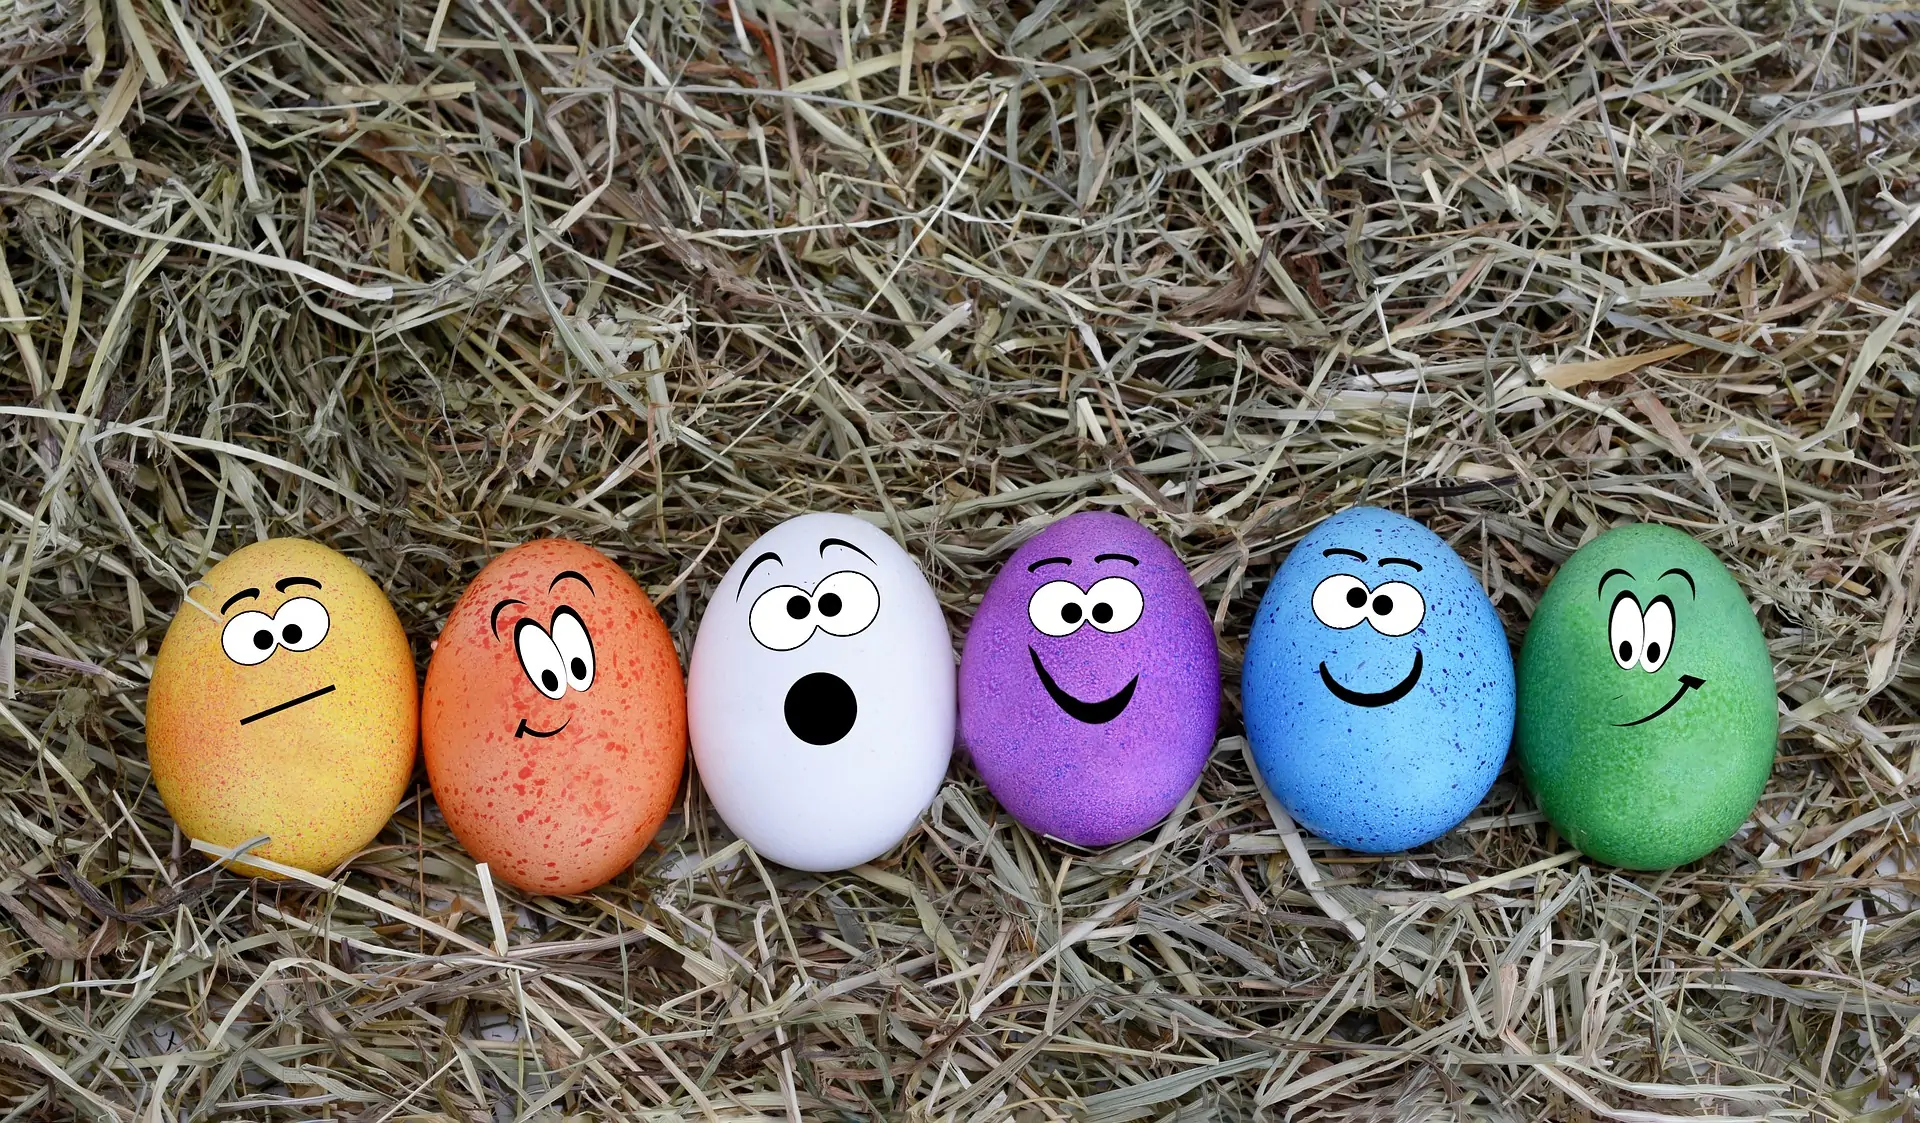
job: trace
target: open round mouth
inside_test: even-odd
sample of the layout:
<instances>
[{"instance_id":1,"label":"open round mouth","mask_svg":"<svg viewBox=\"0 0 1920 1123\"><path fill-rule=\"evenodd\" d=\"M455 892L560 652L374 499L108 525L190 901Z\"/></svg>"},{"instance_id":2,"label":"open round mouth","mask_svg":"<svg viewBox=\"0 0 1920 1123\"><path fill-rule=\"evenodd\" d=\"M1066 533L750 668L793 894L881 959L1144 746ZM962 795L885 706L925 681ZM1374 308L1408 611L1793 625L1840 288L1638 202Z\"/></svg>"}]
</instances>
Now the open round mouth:
<instances>
[{"instance_id":1,"label":"open round mouth","mask_svg":"<svg viewBox=\"0 0 1920 1123\"><path fill-rule=\"evenodd\" d=\"M838 742L850 732L856 722L858 711L857 699L850 686L838 676L823 672L815 672L804 676L792 684L785 698L784 713L787 726L795 736L810 744L823 746Z\"/></svg>"}]
</instances>

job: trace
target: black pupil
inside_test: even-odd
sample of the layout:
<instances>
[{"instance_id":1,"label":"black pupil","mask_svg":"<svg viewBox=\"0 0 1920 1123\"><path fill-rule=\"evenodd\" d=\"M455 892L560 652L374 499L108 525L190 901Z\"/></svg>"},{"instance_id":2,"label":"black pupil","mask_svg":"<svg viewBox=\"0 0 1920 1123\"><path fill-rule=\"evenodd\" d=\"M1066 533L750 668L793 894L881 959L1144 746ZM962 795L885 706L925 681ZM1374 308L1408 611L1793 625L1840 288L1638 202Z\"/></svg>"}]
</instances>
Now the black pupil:
<instances>
[{"instance_id":1,"label":"black pupil","mask_svg":"<svg viewBox=\"0 0 1920 1123\"><path fill-rule=\"evenodd\" d=\"M805 618L808 614L811 606L807 598L801 595L795 595L788 600L786 607L787 613L792 618L797 620Z\"/></svg>"},{"instance_id":2,"label":"black pupil","mask_svg":"<svg viewBox=\"0 0 1920 1123\"><path fill-rule=\"evenodd\" d=\"M1384 615L1391 614L1393 607L1393 602L1390 596L1381 595L1374 598L1373 605L1373 610L1377 613Z\"/></svg>"},{"instance_id":3,"label":"black pupil","mask_svg":"<svg viewBox=\"0 0 1920 1123\"><path fill-rule=\"evenodd\" d=\"M286 644L291 645L298 643L304 632L298 624L287 624L283 630L283 640Z\"/></svg>"},{"instance_id":4,"label":"black pupil","mask_svg":"<svg viewBox=\"0 0 1920 1123\"><path fill-rule=\"evenodd\" d=\"M1095 604L1091 610L1091 616L1095 622L1103 624L1108 622L1113 618L1114 612L1112 607L1103 601Z\"/></svg>"},{"instance_id":5,"label":"black pupil","mask_svg":"<svg viewBox=\"0 0 1920 1123\"><path fill-rule=\"evenodd\" d=\"M837 615L842 607L842 600L837 594L827 593L821 596L818 601L818 608L822 615L830 617Z\"/></svg>"},{"instance_id":6,"label":"black pupil","mask_svg":"<svg viewBox=\"0 0 1920 1123\"><path fill-rule=\"evenodd\" d=\"M1346 601L1351 607L1360 608L1366 603L1367 592L1364 588L1356 587L1349 590L1346 596Z\"/></svg>"},{"instance_id":7,"label":"black pupil","mask_svg":"<svg viewBox=\"0 0 1920 1123\"><path fill-rule=\"evenodd\" d=\"M1647 645L1646 652L1646 657L1649 662L1657 663L1660 658L1660 653L1661 649L1659 643L1652 642Z\"/></svg>"},{"instance_id":8,"label":"black pupil","mask_svg":"<svg viewBox=\"0 0 1920 1123\"><path fill-rule=\"evenodd\" d=\"M1061 612L1062 619L1069 624L1077 623L1082 617L1082 611L1079 605L1070 603L1062 607Z\"/></svg>"},{"instance_id":9,"label":"black pupil","mask_svg":"<svg viewBox=\"0 0 1920 1123\"><path fill-rule=\"evenodd\" d=\"M256 632L253 637L253 643L259 650L265 650L273 646L274 640L271 631L263 629Z\"/></svg>"},{"instance_id":10,"label":"black pupil","mask_svg":"<svg viewBox=\"0 0 1920 1123\"><path fill-rule=\"evenodd\" d=\"M541 681L547 691L551 692L557 690L560 684L559 679L555 672L549 669L541 671Z\"/></svg>"},{"instance_id":11,"label":"black pupil","mask_svg":"<svg viewBox=\"0 0 1920 1123\"><path fill-rule=\"evenodd\" d=\"M571 660L570 665L572 676L577 679L584 679L587 674L587 666L585 660L579 657L576 657Z\"/></svg>"},{"instance_id":12,"label":"black pupil","mask_svg":"<svg viewBox=\"0 0 1920 1123\"><path fill-rule=\"evenodd\" d=\"M1621 662L1628 663L1632 661L1633 648L1631 642L1622 640L1619 645L1619 658Z\"/></svg>"}]
</instances>

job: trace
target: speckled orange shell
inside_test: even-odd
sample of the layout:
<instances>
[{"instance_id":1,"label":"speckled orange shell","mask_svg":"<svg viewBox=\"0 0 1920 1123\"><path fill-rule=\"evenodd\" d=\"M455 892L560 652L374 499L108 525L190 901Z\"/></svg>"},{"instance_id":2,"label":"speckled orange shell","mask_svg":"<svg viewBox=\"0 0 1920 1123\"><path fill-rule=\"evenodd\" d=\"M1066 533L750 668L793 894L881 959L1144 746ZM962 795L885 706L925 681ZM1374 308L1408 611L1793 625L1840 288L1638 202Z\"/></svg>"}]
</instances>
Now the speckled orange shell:
<instances>
[{"instance_id":1,"label":"speckled orange shell","mask_svg":"<svg viewBox=\"0 0 1920 1123\"><path fill-rule=\"evenodd\" d=\"M660 827L679 787L687 746L684 679L671 637L643 590L610 558L579 542L549 538L510 549L488 564L463 594L434 647L422 707L424 755L435 796L450 828L473 857L489 864L494 876L528 891L564 895L588 891L626 870ZM521 665L514 643L514 626L524 618L546 627L562 604L578 612L592 640L595 668L591 687L552 700L538 691ZM564 729L551 737L517 736L523 721L534 730ZM567 570L585 575L592 591L570 578L554 583Z\"/></svg>"},{"instance_id":2,"label":"speckled orange shell","mask_svg":"<svg viewBox=\"0 0 1920 1123\"><path fill-rule=\"evenodd\" d=\"M384 593L355 562L327 547L304 539L272 539L239 548L207 573L169 627L155 662L147 704L147 741L153 777L159 794L183 833L225 847L267 834L272 841L251 851L278 862L325 874L366 845L390 819L409 782L418 741L418 694L413 659L400 622ZM271 614L295 597L312 597L328 610L326 638L307 652L280 648L258 665L245 666L228 659L221 644L225 623L250 609ZM241 725L242 719L331 685L332 692ZM291 585L283 592L274 585L291 577L312 578L322 586ZM221 613L223 603L247 588L259 592ZM265 873L241 863L241 872Z\"/></svg>"}]
</instances>

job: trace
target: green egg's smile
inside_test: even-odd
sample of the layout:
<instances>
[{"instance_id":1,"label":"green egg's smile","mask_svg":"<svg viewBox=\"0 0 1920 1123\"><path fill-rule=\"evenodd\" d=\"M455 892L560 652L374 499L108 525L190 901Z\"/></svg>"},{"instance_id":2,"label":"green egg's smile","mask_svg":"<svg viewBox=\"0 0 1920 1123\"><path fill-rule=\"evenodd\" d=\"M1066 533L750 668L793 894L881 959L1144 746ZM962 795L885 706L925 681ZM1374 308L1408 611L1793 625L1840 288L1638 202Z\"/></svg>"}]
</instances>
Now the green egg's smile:
<instances>
[{"instance_id":1,"label":"green egg's smile","mask_svg":"<svg viewBox=\"0 0 1920 1123\"><path fill-rule=\"evenodd\" d=\"M1689 690L1698 689L1706 685L1703 679L1690 675L1683 674L1679 677L1680 687L1671 698L1657 709L1643 717L1628 722L1614 723L1616 727L1623 728L1640 725L1651 721L1665 713L1680 701Z\"/></svg>"}]
</instances>

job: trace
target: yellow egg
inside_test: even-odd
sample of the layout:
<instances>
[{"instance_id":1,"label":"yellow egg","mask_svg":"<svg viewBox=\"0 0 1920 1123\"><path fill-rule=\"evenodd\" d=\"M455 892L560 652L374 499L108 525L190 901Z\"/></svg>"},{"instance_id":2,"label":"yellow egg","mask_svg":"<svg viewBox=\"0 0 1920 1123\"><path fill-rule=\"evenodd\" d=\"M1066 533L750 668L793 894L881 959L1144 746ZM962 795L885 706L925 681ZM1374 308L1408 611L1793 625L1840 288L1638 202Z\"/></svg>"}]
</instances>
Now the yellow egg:
<instances>
[{"instance_id":1,"label":"yellow egg","mask_svg":"<svg viewBox=\"0 0 1920 1123\"><path fill-rule=\"evenodd\" d=\"M325 874L365 846L391 817L410 779L418 737L418 693L413 661L402 626L386 596L358 565L333 549L300 539L272 539L239 548L197 583L167 632L156 660L147 703L147 737L153 780L172 817L186 835L226 847L265 835L271 840L249 852L285 864ZM239 872L263 873L240 863Z\"/></svg>"}]
</instances>

